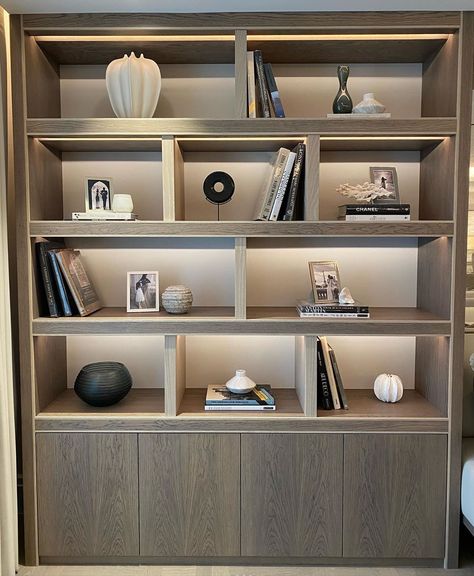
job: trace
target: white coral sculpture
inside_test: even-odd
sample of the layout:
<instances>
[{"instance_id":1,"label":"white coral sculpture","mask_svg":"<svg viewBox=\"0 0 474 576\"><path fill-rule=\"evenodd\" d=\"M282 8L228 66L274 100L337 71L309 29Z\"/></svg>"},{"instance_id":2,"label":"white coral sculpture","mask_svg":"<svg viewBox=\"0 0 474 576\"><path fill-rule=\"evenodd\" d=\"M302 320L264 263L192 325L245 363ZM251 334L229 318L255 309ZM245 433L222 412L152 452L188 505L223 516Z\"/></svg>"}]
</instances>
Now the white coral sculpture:
<instances>
[{"instance_id":1,"label":"white coral sculpture","mask_svg":"<svg viewBox=\"0 0 474 576\"><path fill-rule=\"evenodd\" d=\"M336 188L336 191L342 195L348 197L353 198L358 202L371 202L377 199L392 196L391 192L373 183L365 182L363 184L351 185L347 183L341 185Z\"/></svg>"}]
</instances>

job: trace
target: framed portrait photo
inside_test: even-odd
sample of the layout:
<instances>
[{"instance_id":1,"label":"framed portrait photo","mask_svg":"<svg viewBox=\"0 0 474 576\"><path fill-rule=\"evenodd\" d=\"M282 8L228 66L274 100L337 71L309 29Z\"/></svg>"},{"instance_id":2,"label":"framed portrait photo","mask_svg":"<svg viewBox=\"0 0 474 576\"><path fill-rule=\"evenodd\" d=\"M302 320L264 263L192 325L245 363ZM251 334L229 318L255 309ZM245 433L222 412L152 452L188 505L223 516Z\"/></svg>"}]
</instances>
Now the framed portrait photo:
<instances>
[{"instance_id":1,"label":"framed portrait photo","mask_svg":"<svg viewBox=\"0 0 474 576\"><path fill-rule=\"evenodd\" d=\"M400 203L397 173L395 167L370 167L370 178L372 183L376 184L390 192L390 196L383 198L379 198L374 201L375 204Z\"/></svg>"},{"instance_id":2,"label":"framed portrait photo","mask_svg":"<svg viewBox=\"0 0 474 576\"><path fill-rule=\"evenodd\" d=\"M159 275L157 271L136 271L138 272L127 272L127 312L148 312L159 311Z\"/></svg>"},{"instance_id":3,"label":"framed portrait photo","mask_svg":"<svg viewBox=\"0 0 474 576\"><path fill-rule=\"evenodd\" d=\"M315 262L309 262L310 275L315 303L319 304L332 303L338 302L339 294L341 289L340 280L337 262L333 261L319 261Z\"/></svg>"},{"instance_id":4,"label":"framed portrait photo","mask_svg":"<svg viewBox=\"0 0 474 576\"><path fill-rule=\"evenodd\" d=\"M85 191L85 202L86 212L93 212L98 211L111 210L113 193L112 192L112 183L111 178L95 178L90 177L86 178Z\"/></svg>"}]
</instances>

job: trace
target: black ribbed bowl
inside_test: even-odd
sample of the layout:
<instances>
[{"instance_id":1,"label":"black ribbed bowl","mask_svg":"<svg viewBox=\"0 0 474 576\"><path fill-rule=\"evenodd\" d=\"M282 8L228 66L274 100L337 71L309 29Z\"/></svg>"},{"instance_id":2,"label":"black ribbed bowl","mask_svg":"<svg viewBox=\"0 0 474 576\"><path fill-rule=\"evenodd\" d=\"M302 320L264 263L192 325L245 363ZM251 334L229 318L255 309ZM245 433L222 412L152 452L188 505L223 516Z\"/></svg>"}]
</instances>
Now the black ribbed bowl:
<instances>
[{"instance_id":1,"label":"black ribbed bowl","mask_svg":"<svg viewBox=\"0 0 474 576\"><path fill-rule=\"evenodd\" d=\"M130 390L132 386L132 379L128 370L124 364L118 362L107 361L88 364L81 369L75 381L74 389L76 393L82 400L90 405L97 407L102 407L109 406L118 402L124 398Z\"/></svg>"}]
</instances>

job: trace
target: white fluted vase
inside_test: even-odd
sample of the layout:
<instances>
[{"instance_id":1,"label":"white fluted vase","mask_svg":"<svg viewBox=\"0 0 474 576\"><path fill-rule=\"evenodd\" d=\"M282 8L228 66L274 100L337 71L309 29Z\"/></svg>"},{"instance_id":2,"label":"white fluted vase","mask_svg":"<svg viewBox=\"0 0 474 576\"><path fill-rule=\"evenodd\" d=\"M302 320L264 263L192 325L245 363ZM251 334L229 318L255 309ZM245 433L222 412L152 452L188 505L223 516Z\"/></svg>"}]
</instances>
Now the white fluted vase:
<instances>
[{"instance_id":1,"label":"white fluted vase","mask_svg":"<svg viewBox=\"0 0 474 576\"><path fill-rule=\"evenodd\" d=\"M138 59L132 51L130 57L125 54L123 58L112 61L108 66L106 72L106 84L109 97L112 107L117 117L122 118L147 118L152 117L156 109L161 89L161 74L158 65L153 60L145 58L142 53Z\"/></svg>"}]
</instances>

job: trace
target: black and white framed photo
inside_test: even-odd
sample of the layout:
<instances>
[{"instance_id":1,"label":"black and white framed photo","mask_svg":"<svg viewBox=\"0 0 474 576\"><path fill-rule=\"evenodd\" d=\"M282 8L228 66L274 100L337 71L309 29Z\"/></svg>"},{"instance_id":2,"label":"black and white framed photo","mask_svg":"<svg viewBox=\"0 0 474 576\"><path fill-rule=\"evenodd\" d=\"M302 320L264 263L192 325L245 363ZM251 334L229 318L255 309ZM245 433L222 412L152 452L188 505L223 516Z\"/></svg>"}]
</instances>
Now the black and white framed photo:
<instances>
[{"instance_id":1,"label":"black and white framed photo","mask_svg":"<svg viewBox=\"0 0 474 576\"><path fill-rule=\"evenodd\" d=\"M127 312L146 312L159 311L159 275L157 271L147 272L140 271L136 272L127 272Z\"/></svg>"},{"instance_id":2,"label":"black and white framed photo","mask_svg":"<svg viewBox=\"0 0 474 576\"><path fill-rule=\"evenodd\" d=\"M87 177L86 182L85 196L86 212L111 210L113 193L112 192L112 183L111 178L97 178Z\"/></svg>"},{"instance_id":3,"label":"black and white framed photo","mask_svg":"<svg viewBox=\"0 0 474 576\"><path fill-rule=\"evenodd\" d=\"M313 293L315 303L321 303L321 304L338 302L339 294L341 289L340 280L337 262L333 261L318 261L316 262L309 262L309 266Z\"/></svg>"},{"instance_id":4,"label":"black and white framed photo","mask_svg":"<svg viewBox=\"0 0 474 576\"><path fill-rule=\"evenodd\" d=\"M390 196L379 198L374 201L374 204L400 203L399 191L397 173L395 167L370 167L370 178L372 183L376 184L390 192Z\"/></svg>"}]
</instances>

